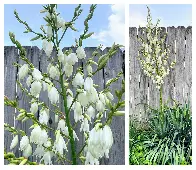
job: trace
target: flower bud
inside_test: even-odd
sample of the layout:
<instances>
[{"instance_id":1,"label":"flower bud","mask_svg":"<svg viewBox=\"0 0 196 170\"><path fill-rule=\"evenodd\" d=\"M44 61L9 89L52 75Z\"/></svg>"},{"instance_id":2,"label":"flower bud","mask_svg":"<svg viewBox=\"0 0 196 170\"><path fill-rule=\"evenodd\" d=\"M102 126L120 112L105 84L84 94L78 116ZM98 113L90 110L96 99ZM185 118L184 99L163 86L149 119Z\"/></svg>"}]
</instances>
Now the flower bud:
<instances>
[{"instance_id":1,"label":"flower bud","mask_svg":"<svg viewBox=\"0 0 196 170\"><path fill-rule=\"evenodd\" d=\"M18 135L16 135L13 139L11 143L10 150L12 150L18 143Z\"/></svg>"},{"instance_id":2,"label":"flower bud","mask_svg":"<svg viewBox=\"0 0 196 170\"><path fill-rule=\"evenodd\" d=\"M28 73L28 64L25 64L21 67L20 68L18 73L19 77L19 80L24 78Z\"/></svg>"}]
</instances>

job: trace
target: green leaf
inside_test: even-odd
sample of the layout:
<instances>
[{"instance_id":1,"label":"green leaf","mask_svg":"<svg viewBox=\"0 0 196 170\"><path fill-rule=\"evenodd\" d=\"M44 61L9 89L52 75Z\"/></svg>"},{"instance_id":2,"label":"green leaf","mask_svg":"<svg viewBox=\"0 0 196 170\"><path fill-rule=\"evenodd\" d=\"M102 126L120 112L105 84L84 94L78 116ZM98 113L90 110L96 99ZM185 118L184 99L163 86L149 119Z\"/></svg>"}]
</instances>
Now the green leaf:
<instances>
[{"instance_id":1,"label":"green leaf","mask_svg":"<svg viewBox=\"0 0 196 170\"><path fill-rule=\"evenodd\" d=\"M41 36L37 36L33 38L29 41L34 41L39 39L40 37Z\"/></svg>"},{"instance_id":2,"label":"green leaf","mask_svg":"<svg viewBox=\"0 0 196 170\"><path fill-rule=\"evenodd\" d=\"M88 38L94 34L94 32L92 32L88 34L84 36L83 35L83 39L87 39Z\"/></svg>"}]
</instances>

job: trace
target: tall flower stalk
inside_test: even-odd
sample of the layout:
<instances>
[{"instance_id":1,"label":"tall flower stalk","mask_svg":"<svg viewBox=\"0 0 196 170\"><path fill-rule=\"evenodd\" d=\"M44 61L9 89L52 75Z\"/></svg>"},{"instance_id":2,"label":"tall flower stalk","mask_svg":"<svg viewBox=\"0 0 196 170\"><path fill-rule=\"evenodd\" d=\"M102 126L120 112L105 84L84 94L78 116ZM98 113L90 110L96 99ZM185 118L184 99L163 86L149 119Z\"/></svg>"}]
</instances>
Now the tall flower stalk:
<instances>
[{"instance_id":1,"label":"tall flower stalk","mask_svg":"<svg viewBox=\"0 0 196 170\"><path fill-rule=\"evenodd\" d=\"M121 99L125 91L124 80L122 80L122 88L115 91L117 99L116 104L112 101L114 98L110 91L111 91L110 85L121 78L122 72L118 73L118 75L107 82L105 88L98 93L96 89L97 85L93 84L93 77L97 72L105 67L108 61L119 49L122 46L114 43L106 55L102 55L98 52L101 46L97 48L89 59L86 59L86 53L82 46L84 40L90 37L93 33L89 32L89 26L88 22L92 19L96 5L91 5L89 13L84 22L84 31L79 38L75 40L76 53L70 49L64 51L59 47L66 32L70 29L74 31L78 31L74 26L75 22L82 12L81 5L79 5L75 8L74 15L71 21L67 22L62 18L57 10L57 5L53 4L49 5L44 5L41 13L45 14L44 19L47 23L39 28L43 33L38 33L32 30L30 26L25 22L21 20L17 12L14 12L15 16L20 23L24 24L26 29L24 33L33 33L37 36L30 41L42 40L42 47L46 54L50 62L47 68L47 73L41 73L26 57L26 51L16 39L13 33L9 33L11 40L19 50L20 59L26 62L23 66L15 63L13 65L19 67L18 78L17 83L21 89L31 100L31 107L29 111L18 107L17 101L12 101L5 96L4 101L5 105L16 108L19 113L16 119L23 122L29 119L33 120L32 131L30 137L23 131L5 124L5 129L9 131L15 136L12 142L11 149L17 146L18 139L18 135L24 136L20 142L21 150L26 160L21 163L26 164L34 164L26 159L31 156L33 151L31 145L33 143L38 145L33 154L41 160L37 163L52 164L51 157L56 157L58 161L63 163L67 162L76 165L79 159L85 164L99 164L99 159L105 156L109 159L109 151L113 143L113 135L110 126L113 116L123 116L124 112L118 110L124 107L125 102ZM75 126L80 123L81 125L80 131L84 134L85 142L78 154L76 151L76 143L79 139L75 131ZM42 101L41 102L39 96L42 90L47 92L49 100L54 109L53 110ZM49 118L51 114L55 114L55 122L58 122L56 129L48 126ZM73 75L73 66L80 60L86 60L86 64L82 67L78 67ZM69 142L71 146L71 161L67 158L65 152L69 152L67 146ZM63 99L64 113L59 109L59 102L61 95ZM49 131L54 132L56 139L51 139L48 135ZM30 90L24 87L20 80L26 79L26 83ZM88 75L84 80L84 69L86 68ZM51 58L52 50L56 51L56 56ZM75 124L70 121L70 116L74 116ZM38 120L35 115L40 109L40 115ZM60 83L60 88L57 88L53 82ZM98 63L93 60L95 56L99 57ZM105 122L102 118L104 114L107 114ZM92 129L88 128L90 124L94 125ZM14 164L19 164L22 162L17 160ZM71 87L75 88L75 93L72 92ZM5 159L9 160L7 154ZM16 157L11 154L12 158Z\"/></svg>"},{"instance_id":2,"label":"tall flower stalk","mask_svg":"<svg viewBox=\"0 0 196 170\"><path fill-rule=\"evenodd\" d=\"M169 63L169 56L170 52L169 47L166 43L166 39L167 33L165 33L161 38L161 29L159 26L160 21L159 19L155 25L152 23L152 19L149 7L147 7L148 11L147 20L146 30L142 29L143 33L146 33L146 37L139 37L139 41L141 42L141 48L139 49L138 58L139 60L145 75L149 77L156 86L156 87L159 91L160 98L159 99L161 112L160 113L163 120L163 99L162 95L163 91L164 78L168 75L171 69L175 64L175 58L173 62Z\"/></svg>"}]
</instances>

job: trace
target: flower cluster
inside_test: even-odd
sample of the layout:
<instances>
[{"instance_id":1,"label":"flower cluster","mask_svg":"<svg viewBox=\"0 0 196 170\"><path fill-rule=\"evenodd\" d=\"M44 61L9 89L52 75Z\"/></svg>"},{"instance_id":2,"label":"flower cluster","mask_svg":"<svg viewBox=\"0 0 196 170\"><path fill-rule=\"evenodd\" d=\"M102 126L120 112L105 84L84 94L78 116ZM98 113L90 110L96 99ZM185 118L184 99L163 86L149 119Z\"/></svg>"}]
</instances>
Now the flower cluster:
<instances>
[{"instance_id":1,"label":"flower cluster","mask_svg":"<svg viewBox=\"0 0 196 170\"><path fill-rule=\"evenodd\" d=\"M109 58L101 56L97 64L93 59L94 55L89 59L88 58L85 66L74 71L74 65L81 60L86 59L86 53L82 45L82 38L85 39L93 35L84 33L79 40L79 44L76 44L76 51L68 50L61 50L59 44L61 40L59 40L57 35L59 31L65 32L69 26L74 31L73 22L81 13L80 4L76 9L74 18L72 22L65 22L56 10L56 5L46 5L41 12L46 14L44 18L46 22L46 25L41 27L43 34L36 34L39 36L34 38L34 40L41 39L42 41L42 47L50 62L47 67L47 73L42 73L36 68L23 55L23 60L28 63L19 67L18 77L19 81L26 78L26 84L28 88L22 88L26 90L22 90L31 98L29 112L23 109L19 109L20 114L17 116L17 120L22 120L22 122L30 118L33 120L33 125L29 128L32 129L30 137L24 135L20 141L20 150L23 151L23 155L27 158L33 154L40 159L40 163L49 164L49 165L53 164L52 160L53 156L59 160L66 160L64 157L68 151L67 145L71 144L73 164L76 164L76 156L74 157L73 152L75 152L73 149L75 143L80 140L77 135L74 129L76 125L80 124L79 128L80 132L84 134L85 147L81 151L78 157L82 160L85 156L84 164L99 164L99 159L103 157L109 158L109 150L111 149L113 142L113 135L109 125L111 123L113 114L117 113L117 108L124 104L120 99L124 91L120 95L120 91L118 91L118 97L120 104L112 105L112 101L114 98L108 87L99 92L95 89L98 85L94 84L93 77L95 73L101 69L105 65ZM45 92L47 95L50 102L48 107L39 97L41 92ZM55 120L54 124L57 124L56 129L48 126L50 117L55 114ZM15 135L9 148L12 149L18 144L18 135ZM97 70L93 71L92 64L98 65ZM50 138L50 132L54 132L55 139ZM61 104L64 104L65 113L61 111ZM103 115L105 115L106 121L102 125ZM94 5L92 5L90 10L92 16ZM56 54L55 58L50 56L55 49L54 55ZM68 120L72 115L75 122ZM114 50L109 52L113 54L116 48L114 44L113 49ZM37 146L34 151L31 146L32 144ZM28 30L26 32L31 32L30 27L26 25ZM87 72L87 75L84 75L84 68ZM34 114L39 113L37 118ZM59 83L59 86L57 86L55 82ZM53 105L52 110L49 106ZM119 80L116 77L114 81ZM60 102L62 98L64 102ZM20 20L17 15L18 20Z\"/></svg>"},{"instance_id":2,"label":"flower cluster","mask_svg":"<svg viewBox=\"0 0 196 170\"><path fill-rule=\"evenodd\" d=\"M159 26L158 28L159 19L156 25L153 25L151 21L152 21L151 15L149 10L147 20L148 23L146 27L146 39L144 39L140 37L140 41L142 42L141 47L138 58L139 58L140 62L145 74L152 79L153 83L157 84L156 85L156 88L160 89L163 83L164 83L163 79L169 74L171 68L173 68L175 61L168 63L168 59L170 52L169 47L165 44L166 38L166 34L162 37L158 38L160 35L161 28Z\"/></svg>"}]
</instances>

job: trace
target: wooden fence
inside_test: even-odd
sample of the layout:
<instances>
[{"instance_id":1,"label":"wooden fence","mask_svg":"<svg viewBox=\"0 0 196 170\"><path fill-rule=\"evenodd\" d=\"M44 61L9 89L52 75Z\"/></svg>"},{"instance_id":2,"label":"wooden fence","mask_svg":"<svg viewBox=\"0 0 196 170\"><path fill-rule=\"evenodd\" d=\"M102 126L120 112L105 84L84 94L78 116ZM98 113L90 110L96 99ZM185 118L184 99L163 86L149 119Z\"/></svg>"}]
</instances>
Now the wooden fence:
<instances>
[{"instance_id":1,"label":"wooden fence","mask_svg":"<svg viewBox=\"0 0 196 170\"><path fill-rule=\"evenodd\" d=\"M19 107L23 108L29 111L30 107L29 103L30 99L21 91L20 87L16 86L17 75L18 69L11 64L15 62L20 64L25 63L19 57L17 48L13 46L5 46L4 49L4 94L12 100L17 99L18 101ZM125 164L125 153L124 149L125 143L125 129L124 116L122 117L114 117L112 123L111 128L113 133L114 141L113 145L110 151L109 159L104 158L99 162L102 164ZM118 72L122 71L122 66L124 66L124 53L119 49L116 55L111 59L109 61L106 67L98 72L93 78L95 84L99 85L99 91L103 89L105 86L106 81L116 76ZM27 58L33 63L35 67L39 69L42 73L47 72L48 61L45 52L36 47L25 46L27 54ZM16 121L15 118L18 114L18 112L15 112L15 109L10 107L5 106L4 111L4 122L16 127L18 129L24 130L29 137L32 130L27 129L32 125L32 121L29 120L23 123L20 121ZM76 143L76 149L78 153L83 145L84 141L83 134L79 131L80 125L78 124L75 131L78 136L80 141ZM10 146L12 139L10 132L4 131L4 146L8 152L10 150ZM40 100L51 106L46 92L41 92L40 96ZM114 90L121 88L121 80L111 85L113 94L115 97ZM97 49L94 47L85 48L87 58L91 57L92 52ZM54 120L54 114L50 114L49 126L55 128L57 125ZM22 152L19 149L19 143L16 148L12 151L18 156L22 156ZM82 66L86 62L80 60L80 62L76 63L74 67L74 73L78 66ZM110 48L106 48L100 53L105 54ZM53 132L48 135L53 139L55 139ZM29 160L36 161L35 156L32 156ZM63 112L62 100L61 99L60 103L60 107ZM28 89L24 80L22 84ZM87 74L86 69L84 71L85 78ZM33 150L37 147L33 144ZM72 116L72 123L74 123L73 116ZM52 56L55 56L55 53L52 53ZM117 101L116 97L113 101ZM40 115L38 111L37 116ZM68 49L67 47L63 50ZM5 160L5 164L7 163ZM21 137L18 138L21 139ZM70 155L67 156L70 157Z\"/></svg>"},{"instance_id":2,"label":"wooden fence","mask_svg":"<svg viewBox=\"0 0 196 170\"><path fill-rule=\"evenodd\" d=\"M176 27L178 28L172 27L167 27L167 35L166 44L170 45L170 49L171 53L169 57L169 64L176 58L176 64L174 69L170 73L164 80L163 91L163 99L165 103L169 99L174 99L182 104L187 103L189 100L191 104L192 94L192 27ZM146 106L139 103L146 103L154 107L159 107L159 91L155 87L155 86L149 78L145 76L142 69L137 57L140 46L141 45L137 38L140 37L146 38L146 32L142 32L142 28L138 29L134 27L129 27L129 39L130 37L129 46L129 57L130 63L129 67L130 75L130 120L136 120L140 122L145 123L148 119L147 115L145 112ZM162 27L161 36L166 32L166 28ZM174 103L170 100L167 104L171 105Z\"/></svg>"}]
</instances>

